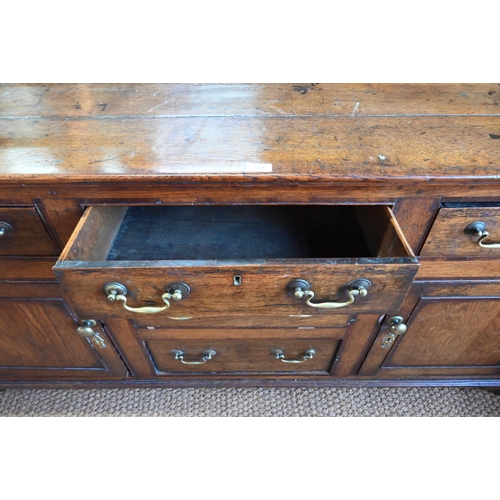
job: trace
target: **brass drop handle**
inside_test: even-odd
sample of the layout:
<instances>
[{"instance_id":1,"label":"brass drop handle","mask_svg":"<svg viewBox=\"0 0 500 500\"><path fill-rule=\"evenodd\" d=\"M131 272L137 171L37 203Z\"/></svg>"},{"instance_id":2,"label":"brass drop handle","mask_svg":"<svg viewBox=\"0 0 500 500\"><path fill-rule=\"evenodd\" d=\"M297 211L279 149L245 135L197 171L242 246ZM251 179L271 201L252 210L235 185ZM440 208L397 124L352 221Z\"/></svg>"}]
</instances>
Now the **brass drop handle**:
<instances>
[{"instance_id":1,"label":"brass drop handle","mask_svg":"<svg viewBox=\"0 0 500 500\"><path fill-rule=\"evenodd\" d=\"M316 351L315 349L307 349L303 354L301 359L285 359L285 352L281 349L275 349L272 353L276 359L281 361L285 363L303 363L309 360L314 358Z\"/></svg>"},{"instance_id":2,"label":"brass drop handle","mask_svg":"<svg viewBox=\"0 0 500 500\"><path fill-rule=\"evenodd\" d=\"M96 321L92 320L85 320L81 322L81 326L77 328L77 332L81 337L90 339L98 348L107 348L104 340L99 334L99 333L93 330L93 327L96 326Z\"/></svg>"},{"instance_id":3,"label":"brass drop handle","mask_svg":"<svg viewBox=\"0 0 500 500\"><path fill-rule=\"evenodd\" d=\"M212 350L206 350L202 353L200 361L184 361L184 352L181 350L174 350L170 352L174 357L175 360L181 361L181 363L189 365L198 365L203 364L210 360L214 356L216 355L216 351Z\"/></svg>"},{"instance_id":4,"label":"brass drop handle","mask_svg":"<svg viewBox=\"0 0 500 500\"><path fill-rule=\"evenodd\" d=\"M170 306L169 299L176 301L178 301L189 294L190 290L189 286L183 283L173 283L168 286L166 292L162 294L161 298L165 305L163 306L154 306L132 307L127 304L127 297L128 289L123 285L116 282L110 282L103 285L103 290L106 295L109 302L121 302L124 309L125 309L131 312L145 314L155 314L167 310Z\"/></svg>"},{"instance_id":5,"label":"brass drop handle","mask_svg":"<svg viewBox=\"0 0 500 500\"><path fill-rule=\"evenodd\" d=\"M467 226L464 231L465 234L478 238L477 244L483 248L500 248L500 243L493 243L495 242L487 243L483 242L490 236L488 231L486 229L486 223L478 221Z\"/></svg>"},{"instance_id":6,"label":"brass drop handle","mask_svg":"<svg viewBox=\"0 0 500 500\"><path fill-rule=\"evenodd\" d=\"M382 348L385 349L389 348L394 342L397 336L404 334L407 330L407 325L403 323L404 319L400 316L394 316L389 318L387 322L391 325L388 334L383 337L382 342Z\"/></svg>"},{"instance_id":7,"label":"brass drop handle","mask_svg":"<svg viewBox=\"0 0 500 500\"><path fill-rule=\"evenodd\" d=\"M347 285L349 300L344 302L328 302L314 303L310 301L315 297L315 293L310 288L310 284L305 280L299 279L295 279L287 284L287 289L293 293L295 297L300 298L306 297L306 304L311 307L330 309L346 307L354 303L356 297L366 297L371 286L371 282L366 279L358 279L351 282Z\"/></svg>"},{"instance_id":8,"label":"brass drop handle","mask_svg":"<svg viewBox=\"0 0 500 500\"><path fill-rule=\"evenodd\" d=\"M13 227L9 224L7 222L1 221L0 222L0 237L2 237L13 232Z\"/></svg>"}]
</instances>

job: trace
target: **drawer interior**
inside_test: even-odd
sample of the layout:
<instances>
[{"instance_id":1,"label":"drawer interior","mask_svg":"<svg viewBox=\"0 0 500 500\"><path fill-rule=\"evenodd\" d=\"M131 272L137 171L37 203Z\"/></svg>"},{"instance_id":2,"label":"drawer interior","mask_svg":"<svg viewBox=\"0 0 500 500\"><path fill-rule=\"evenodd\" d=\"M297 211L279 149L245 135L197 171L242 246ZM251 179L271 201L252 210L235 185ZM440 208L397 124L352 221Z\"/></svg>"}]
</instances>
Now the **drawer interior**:
<instances>
[{"instance_id":1,"label":"drawer interior","mask_svg":"<svg viewBox=\"0 0 500 500\"><path fill-rule=\"evenodd\" d=\"M256 206L117 206L91 207L91 214L86 215L87 221L62 259L66 260L99 261L193 261L208 260L245 261L267 259L310 259L404 257L414 257L388 206L280 205Z\"/></svg>"}]
</instances>

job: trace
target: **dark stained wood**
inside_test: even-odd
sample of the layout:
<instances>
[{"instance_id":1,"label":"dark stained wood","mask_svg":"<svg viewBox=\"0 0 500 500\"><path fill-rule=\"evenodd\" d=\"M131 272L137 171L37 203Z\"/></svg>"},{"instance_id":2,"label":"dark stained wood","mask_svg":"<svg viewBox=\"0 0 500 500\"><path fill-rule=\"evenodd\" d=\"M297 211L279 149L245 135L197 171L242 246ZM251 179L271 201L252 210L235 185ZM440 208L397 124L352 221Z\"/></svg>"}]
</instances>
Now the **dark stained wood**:
<instances>
[{"instance_id":1,"label":"dark stained wood","mask_svg":"<svg viewBox=\"0 0 500 500\"><path fill-rule=\"evenodd\" d=\"M411 293L401 312L408 327L407 332L399 337L390 349L381 350L381 338L390 331L387 324L380 332L360 373L364 375L387 377L436 376L500 375L500 343L498 336L500 317L500 304L499 281L486 285L479 282L458 282L452 285L435 283L421 284Z\"/></svg>"},{"instance_id":2,"label":"dark stained wood","mask_svg":"<svg viewBox=\"0 0 500 500\"><path fill-rule=\"evenodd\" d=\"M27 183L35 176L37 182L119 182L125 179L129 182L241 182L277 183L282 182L365 182L399 182L403 184L422 182L497 182L500 159L500 141L494 138L500 134L500 116L419 116L413 117L323 117L287 119L277 118L162 118L151 120L146 118L93 120L0 120L0 133L3 150L9 151L8 156L0 155L0 182Z\"/></svg>"},{"instance_id":3,"label":"dark stained wood","mask_svg":"<svg viewBox=\"0 0 500 500\"><path fill-rule=\"evenodd\" d=\"M430 369L438 367L453 368L489 368L495 370L500 374L500 339L498 333L500 329L500 299L466 299L422 298L413 314L413 318L408 324L411 334L402 336L401 340L384 364L384 368L419 368Z\"/></svg>"},{"instance_id":4,"label":"dark stained wood","mask_svg":"<svg viewBox=\"0 0 500 500\"><path fill-rule=\"evenodd\" d=\"M434 260L424 259L420 260L420 264L416 279L422 280L441 279L446 279L451 280L459 278L476 279L492 279L500 276L500 259L487 259L459 260L450 260L446 261L441 259L432 259Z\"/></svg>"},{"instance_id":5,"label":"dark stained wood","mask_svg":"<svg viewBox=\"0 0 500 500\"><path fill-rule=\"evenodd\" d=\"M136 315L132 320L134 325L139 328L144 327L151 329L157 327L167 326L174 329L209 328L215 328L219 329L230 328L278 328L276 329L289 328L307 329L314 328L340 328L348 326L353 319L351 316L343 314L326 314L320 315L302 314L300 315L279 316L259 315L238 316L192 317L184 316L160 317L157 315Z\"/></svg>"},{"instance_id":6,"label":"dark stained wood","mask_svg":"<svg viewBox=\"0 0 500 500\"><path fill-rule=\"evenodd\" d=\"M335 116L459 114L499 114L500 88L498 84L345 84L284 83L280 84L38 84L5 84L0 87L0 117L106 118L113 117L209 116Z\"/></svg>"},{"instance_id":7,"label":"dark stained wood","mask_svg":"<svg viewBox=\"0 0 500 500\"><path fill-rule=\"evenodd\" d=\"M289 338L234 338L230 337L223 339L194 339L184 335L183 338L169 339L146 338L146 343L159 374L173 372L203 373L212 372L319 372L327 375L335 353L338 347L339 341L334 339L301 337ZM214 357L202 365L187 365L175 359L171 351L175 349L181 349L185 354L185 361L199 361L203 352L208 349L212 349L217 353ZM301 359L305 351L311 348L317 351L314 358L302 363L286 363L274 358L273 351L277 348L282 349L288 359Z\"/></svg>"},{"instance_id":8,"label":"dark stained wood","mask_svg":"<svg viewBox=\"0 0 500 500\"><path fill-rule=\"evenodd\" d=\"M464 229L473 222L481 221L486 224L486 230L490 233L490 237L483 243L492 242L500 243L500 207L487 207L441 208L421 252L422 257L453 258L469 258L474 257L495 259L500 257L500 249L496 248L490 249L481 247L477 244L478 238L465 234Z\"/></svg>"},{"instance_id":9,"label":"dark stained wood","mask_svg":"<svg viewBox=\"0 0 500 500\"><path fill-rule=\"evenodd\" d=\"M414 258L406 256L412 251L405 244L395 245L402 256L395 258L322 259L186 260L104 261L126 210L125 206L90 207L79 224L54 269L69 302L80 315L97 315L101 317L129 317L130 313L124 310L119 303L108 303L102 289L104 283L121 282L129 291L128 298L132 307L158 304L168 284L181 281L192 287L190 295L163 312L163 316L195 316L223 314L268 314L282 316L294 314L313 314L318 310L310 307L287 291L287 284L294 278L302 278L309 281L318 301L346 302L347 298L347 285L353 280L363 278L370 280L373 286L367 297L360 298L347 308L347 312L378 312L399 307L419 266ZM391 241L398 237L391 218L380 231L387 230L393 235ZM241 286L234 286L234 276L241 276ZM146 245L147 239L143 238L141 243Z\"/></svg>"},{"instance_id":10,"label":"dark stained wood","mask_svg":"<svg viewBox=\"0 0 500 500\"><path fill-rule=\"evenodd\" d=\"M401 246L386 254L368 248L362 231L351 206L331 206L260 205L256 206L193 206L187 207L169 206L133 207L129 208L106 260L246 260L282 258L329 258L338 257L405 256L409 254ZM363 207L356 207L360 219L367 218L371 212L384 211L384 207ZM387 226L378 228L376 238L380 239L391 229ZM108 212L111 207L101 207Z\"/></svg>"},{"instance_id":11,"label":"dark stained wood","mask_svg":"<svg viewBox=\"0 0 500 500\"><path fill-rule=\"evenodd\" d=\"M12 257L0 257L0 281L7 281L11 282L20 281L30 281L43 282L56 281L56 277L52 269L56 261L56 257L40 258Z\"/></svg>"},{"instance_id":12,"label":"dark stained wood","mask_svg":"<svg viewBox=\"0 0 500 500\"><path fill-rule=\"evenodd\" d=\"M66 299L80 316L97 316L101 318L128 317L139 314L129 313L118 303L109 303L103 291L103 285L109 282L120 282L128 288L128 306L135 307L162 305L161 297L169 283L186 282L192 289L186 298L178 302L172 302L170 309L159 313L165 317L182 316L247 315L251 314L285 316L292 314L318 314L316 308L307 306L304 300L296 298L286 287L293 278L308 279L315 294L315 301L348 301L347 286L351 281L364 278L370 280L372 285L368 295L341 309L326 310L330 314L340 313L377 312L384 313L388 310L396 310L402 302L417 270L418 265L413 263L397 264L366 263L361 259L353 259L348 262L335 262L300 263L295 260L291 263L263 262L259 264L203 262L149 261L145 264L130 262L97 263L93 266L89 263L58 262L54 271L62 287ZM242 277L242 286L233 286L233 278L236 274Z\"/></svg>"},{"instance_id":13,"label":"dark stained wood","mask_svg":"<svg viewBox=\"0 0 500 500\"><path fill-rule=\"evenodd\" d=\"M422 197L418 198L401 198L396 201L393 212L405 236L412 248L415 254L419 253L423 242L433 222L439 206L440 197Z\"/></svg>"},{"instance_id":14,"label":"dark stained wood","mask_svg":"<svg viewBox=\"0 0 500 500\"><path fill-rule=\"evenodd\" d=\"M27 199L41 198L47 200L72 197L84 206L109 204L130 205L203 205L220 204L224 205L273 204L373 204L394 205L399 198L420 196L431 197L466 197L483 201L497 201L494 195L499 186L493 181L461 182L454 178L448 178L446 182L431 182L424 180L416 180L411 183L396 181L370 184L370 190L362 179L354 178L347 182L338 182L327 184L313 181L301 183L293 182L283 183L279 182L259 183L247 179L243 182L225 180L222 184L204 179L197 184L162 180L151 182L130 183L121 181L113 182L58 183L56 191L53 182L42 182L37 176L33 182L25 183L0 182L0 189L5 200L4 204L13 205Z\"/></svg>"},{"instance_id":15,"label":"dark stained wood","mask_svg":"<svg viewBox=\"0 0 500 500\"><path fill-rule=\"evenodd\" d=\"M342 378L319 376L313 376L309 373L295 373L265 374L206 374L201 375L191 374L168 375L168 377L158 377L140 380L132 378L125 379L68 381L32 380L26 381L14 380L6 382L0 381L0 389L47 389L62 388L66 389L109 388L185 388L272 388L280 387L299 388L363 388L370 387L374 388L391 387L472 387L485 388L498 386L498 378L476 376L458 377L426 377L418 378L378 379L363 377L356 377Z\"/></svg>"},{"instance_id":16,"label":"dark stained wood","mask_svg":"<svg viewBox=\"0 0 500 500\"><path fill-rule=\"evenodd\" d=\"M286 340L301 338L306 339L310 338L315 339L333 339L340 340L344 338L346 332L346 328L305 328L301 329L297 328L231 328L224 329L210 328L201 328L190 330L172 327L170 328L142 329L138 330L138 335L142 338L152 340L176 340L181 341L185 338L193 340L203 340L248 339L261 340L265 339Z\"/></svg>"},{"instance_id":17,"label":"dark stained wood","mask_svg":"<svg viewBox=\"0 0 500 500\"><path fill-rule=\"evenodd\" d=\"M83 209L76 199L46 199L43 202L37 199L37 207L42 215L46 225L61 250L63 249L72 234L82 215Z\"/></svg>"},{"instance_id":18,"label":"dark stained wood","mask_svg":"<svg viewBox=\"0 0 500 500\"><path fill-rule=\"evenodd\" d=\"M103 336L118 348L106 357L85 340L104 368L59 368L50 376L47 367L7 367L2 387L50 386L56 382L76 387L136 386L177 387L202 386L312 387L424 385L499 386L495 330L499 293L500 259L467 251L459 255L463 232L443 244L443 230L434 255L430 246L439 229L440 216L460 203L483 203L461 207L471 211L499 206L500 121L499 84L407 85L266 84L262 85L132 85L9 85L0 85L0 210L32 210L53 248L50 254L12 252L0 258L0 314L15 314L3 304L26 304L28 313L17 311L12 331L27 326L17 338L29 357L40 340L35 317L41 303L41 325L64 332L62 316L74 326L65 339L73 354L83 340L74 335L77 324L60 299L65 297L79 319L92 318L104 322ZM270 210L275 214L291 205L298 214L315 205L328 206L320 218L331 238L332 213L361 212L354 229L361 229L369 251L351 236L337 244L350 255L319 259L308 252L295 259L260 259L251 262L123 260L109 261L109 254L127 205L192 206L197 210L223 204L226 210ZM215 373L190 371L157 374L145 338L161 353L167 342L188 341L197 349L210 339L238 355L242 363ZM304 363L297 372L277 371L261 349L276 340L291 342L327 341L331 359L312 371ZM161 315L135 315L107 302L101 286L108 281L122 281L129 289L130 306L157 305L167 283L184 280L192 286L192 294ZM354 278L369 278L374 284L367 297L342 310L317 310L285 292L286 283L295 276L310 280L317 300L346 300L346 284ZM389 326L378 319L399 313L409 321L409 331L390 349L381 353L380 343ZM127 249L143 240L140 227ZM233 286L234 273L243 276L243 287ZM28 242L28 252L37 251L38 237ZM487 225L494 241L496 216ZM54 273L50 267L67 241ZM425 239L418 275L416 258ZM134 374L130 382L120 356ZM433 225L440 199L444 208ZM254 239L239 248L250 251ZM448 327L457 333L438 335ZM182 322L168 318L193 316ZM46 326L52 315L57 325Z\"/></svg>"},{"instance_id":19,"label":"dark stained wood","mask_svg":"<svg viewBox=\"0 0 500 500\"><path fill-rule=\"evenodd\" d=\"M61 300L39 301L38 300L1 300L0 315L0 377L22 378L41 377L54 379L61 378L78 378L85 377L92 378L127 377L126 369L117 356L113 346L102 330L95 328L106 340L108 345L105 349L96 349L89 340L81 338L76 332L78 325L71 317Z\"/></svg>"},{"instance_id":20,"label":"dark stained wood","mask_svg":"<svg viewBox=\"0 0 500 500\"><path fill-rule=\"evenodd\" d=\"M60 287L58 283L44 283L42 287L39 283L23 283L25 282L17 283L10 282L8 283L2 282L0 285L0 298L18 298L41 299L50 299L59 298L61 295Z\"/></svg>"},{"instance_id":21,"label":"dark stained wood","mask_svg":"<svg viewBox=\"0 0 500 500\"><path fill-rule=\"evenodd\" d=\"M113 207L96 207L92 209L88 209L81 219L67 245L61 254L60 258L69 261L105 261L127 210L127 206L115 206Z\"/></svg>"},{"instance_id":22,"label":"dark stained wood","mask_svg":"<svg viewBox=\"0 0 500 500\"><path fill-rule=\"evenodd\" d=\"M346 377L356 375L361 363L369 348L373 339L380 327L380 323L381 317L377 315L358 315L355 322L350 325L340 347L331 370L331 375L335 377Z\"/></svg>"},{"instance_id":23,"label":"dark stained wood","mask_svg":"<svg viewBox=\"0 0 500 500\"><path fill-rule=\"evenodd\" d=\"M152 364L150 357L143 340L138 337L136 330L129 319L110 319L104 321L106 330L109 334L121 355L127 364L131 371L131 375L141 379L146 379L155 377L156 373Z\"/></svg>"},{"instance_id":24,"label":"dark stained wood","mask_svg":"<svg viewBox=\"0 0 500 500\"><path fill-rule=\"evenodd\" d=\"M58 250L50 237L34 207L15 207L13 208L0 208L0 221L9 224L13 230L7 230L5 234L0 238L0 255L5 256L39 256L58 255Z\"/></svg>"},{"instance_id":25,"label":"dark stained wood","mask_svg":"<svg viewBox=\"0 0 500 500\"><path fill-rule=\"evenodd\" d=\"M373 255L379 257L394 257L406 255L411 256L415 256L395 218L390 208L382 206L357 206L355 209L359 223L363 229L364 234Z\"/></svg>"}]
</instances>

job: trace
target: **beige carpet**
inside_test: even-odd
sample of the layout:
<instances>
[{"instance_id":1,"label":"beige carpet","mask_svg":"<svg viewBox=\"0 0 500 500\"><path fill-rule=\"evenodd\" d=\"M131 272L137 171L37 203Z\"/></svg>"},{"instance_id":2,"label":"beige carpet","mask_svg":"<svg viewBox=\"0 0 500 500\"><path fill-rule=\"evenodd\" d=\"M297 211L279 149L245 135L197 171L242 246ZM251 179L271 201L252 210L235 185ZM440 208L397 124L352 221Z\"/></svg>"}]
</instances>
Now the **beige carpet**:
<instances>
[{"instance_id":1,"label":"beige carpet","mask_svg":"<svg viewBox=\"0 0 500 500\"><path fill-rule=\"evenodd\" d=\"M9 390L0 393L0 416L147 416L242 417L258 416L267 417L399 416L466 416L473 417L500 416L500 397L482 389L468 388L403 388L293 389L287 388L265 389L166 389L34 390Z\"/></svg>"}]
</instances>

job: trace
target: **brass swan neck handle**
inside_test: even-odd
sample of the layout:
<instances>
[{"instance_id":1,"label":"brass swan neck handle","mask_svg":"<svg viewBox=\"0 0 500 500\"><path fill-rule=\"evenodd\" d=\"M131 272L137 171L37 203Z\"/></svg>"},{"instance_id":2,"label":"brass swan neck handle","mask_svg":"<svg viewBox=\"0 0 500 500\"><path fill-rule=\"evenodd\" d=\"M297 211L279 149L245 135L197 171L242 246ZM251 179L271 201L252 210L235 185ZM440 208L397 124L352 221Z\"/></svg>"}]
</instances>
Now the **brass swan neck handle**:
<instances>
[{"instance_id":1,"label":"brass swan neck handle","mask_svg":"<svg viewBox=\"0 0 500 500\"><path fill-rule=\"evenodd\" d=\"M275 349L272 353L276 359L281 361L285 363L303 363L311 359L313 359L316 354L316 350L311 348L305 351L300 359L286 359L285 352L281 349Z\"/></svg>"},{"instance_id":2,"label":"brass swan neck handle","mask_svg":"<svg viewBox=\"0 0 500 500\"><path fill-rule=\"evenodd\" d=\"M132 312L143 314L155 314L166 310L170 308L170 304L169 300L179 301L189 294L190 290L189 286L184 283L172 283L167 286L167 291L161 295L161 299L165 305L161 306L152 306L132 307L127 304L127 297L128 289L122 284L115 282L110 282L103 285L103 290L106 295L109 302L120 302L125 310Z\"/></svg>"},{"instance_id":3,"label":"brass swan neck handle","mask_svg":"<svg viewBox=\"0 0 500 500\"><path fill-rule=\"evenodd\" d=\"M349 300L342 302L321 302L317 303L312 301L315 295L314 291L310 290L310 284L306 280L296 279L288 283L287 289L292 292L296 298L306 298L306 304L311 307L329 309L341 308L353 304L357 297L361 298L366 296L371 286L371 282L366 279L358 279L351 282L347 285Z\"/></svg>"},{"instance_id":4,"label":"brass swan neck handle","mask_svg":"<svg viewBox=\"0 0 500 500\"><path fill-rule=\"evenodd\" d=\"M210 360L214 356L217 354L215 350L210 349L203 352L201 356L201 360L197 361L188 361L184 360L184 354L185 354L182 350L177 349L170 352L174 357L174 359L179 361L184 364L191 365L198 365L203 364Z\"/></svg>"},{"instance_id":5,"label":"brass swan neck handle","mask_svg":"<svg viewBox=\"0 0 500 500\"><path fill-rule=\"evenodd\" d=\"M500 242L484 242L490 235L486 228L486 223L479 221L475 222L470 224L465 228L464 233L470 236L478 238L477 244L483 248L500 248Z\"/></svg>"}]
</instances>

